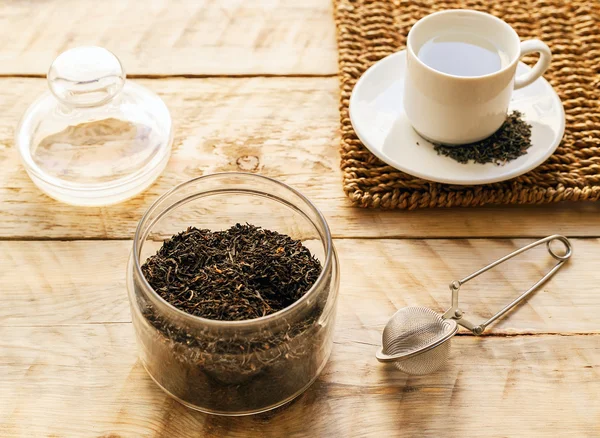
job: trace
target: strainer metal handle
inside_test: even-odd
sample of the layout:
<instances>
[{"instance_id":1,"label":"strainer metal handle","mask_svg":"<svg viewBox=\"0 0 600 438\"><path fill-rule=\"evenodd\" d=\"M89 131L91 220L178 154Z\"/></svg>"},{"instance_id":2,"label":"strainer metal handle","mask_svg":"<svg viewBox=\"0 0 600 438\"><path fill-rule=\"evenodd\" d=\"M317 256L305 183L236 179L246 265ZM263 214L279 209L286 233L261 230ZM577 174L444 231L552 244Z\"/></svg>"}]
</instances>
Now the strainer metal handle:
<instances>
[{"instance_id":1,"label":"strainer metal handle","mask_svg":"<svg viewBox=\"0 0 600 438\"><path fill-rule=\"evenodd\" d=\"M452 292L452 306L444 313L443 318L456 320L462 326L470 330L477 335L482 334L486 327L504 315L522 301L557 272L560 267L572 256L572 247L569 241L566 237L559 235L552 235L517 250L460 280L454 281L449 285ZM545 243L548 251L552 257L558 261L556 265L550 270L538 281L518 297L486 321L478 325L473 324L463 318L463 313L458 307L458 299L460 287L467 282L502 263L532 248ZM564 245L565 249L564 255L558 254L552 249L551 244L555 241L559 241Z\"/></svg>"}]
</instances>

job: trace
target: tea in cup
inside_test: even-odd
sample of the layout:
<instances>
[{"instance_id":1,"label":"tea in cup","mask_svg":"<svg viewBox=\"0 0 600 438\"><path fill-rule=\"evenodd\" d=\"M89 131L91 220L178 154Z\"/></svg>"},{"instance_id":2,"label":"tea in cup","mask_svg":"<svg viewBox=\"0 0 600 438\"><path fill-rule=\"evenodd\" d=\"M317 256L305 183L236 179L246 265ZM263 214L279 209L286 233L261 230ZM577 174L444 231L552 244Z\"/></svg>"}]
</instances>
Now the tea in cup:
<instances>
[{"instance_id":1,"label":"tea in cup","mask_svg":"<svg viewBox=\"0 0 600 438\"><path fill-rule=\"evenodd\" d=\"M482 12L467 10L449 10L432 14L418 21L409 31L407 43L407 69L404 94L404 109L409 122L420 135L433 142L452 145L472 143L488 137L498 130L507 117L508 107L513 90L527 86L540 77L550 65L551 52L547 45L538 40L521 41L513 28L495 16ZM518 61L524 55L537 52L541 56L530 72L515 78Z\"/></svg>"}]
</instances>

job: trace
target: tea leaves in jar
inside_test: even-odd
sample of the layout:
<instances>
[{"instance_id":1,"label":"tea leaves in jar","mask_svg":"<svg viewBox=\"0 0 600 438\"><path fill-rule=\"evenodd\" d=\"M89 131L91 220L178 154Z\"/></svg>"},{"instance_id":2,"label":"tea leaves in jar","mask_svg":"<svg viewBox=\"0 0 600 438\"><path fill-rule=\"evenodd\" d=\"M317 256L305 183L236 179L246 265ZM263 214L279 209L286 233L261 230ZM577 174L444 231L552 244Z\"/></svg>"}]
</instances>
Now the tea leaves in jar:
<instances>
[{"instance_id":1,"label":"tea leaves in jar","mask_svg":"<svg viewBox=\"0 0 600 438\"><path fill-rule=\"evenodd\" d=\"M321 294L301 309L301 315L282 319L257 331L224 331L207 326L199 330L186 329L185 325L168 318L147 300L139 303L143 316L154 330L139 330L144 334L140 338L144 363L158 383L178 398L217 412L239 412L254 411L292 397L306 387L319 372L330 352L330 345L324 340L331 336L332 326L319 323L329 296ZM245 321L273 314L293 304L308 292L321 274L322 265L301 242L285 235L253 226L238 224L223 232L190 228L166 241L158 252L149 258L142 267L143 274L156 293L167 302L186 313L203 318L224 321Z\"/></svg>"},{"instance_id":2,"label":"tea leaves in jar","mask_svg":"<svg viewBox=\"0 0 600 438\"><path fill-rule=\"evenodd\" d=\"M316 281L321 271L320 263L301 242L282 234L253 226L238 224L225 231L215 232L190 228L165 242L159 251L148 259L141 269L152 287L163 299L189 314L205 318L221 320L244 320L256 318L277 312L292 304L304 295Z\"/></svg>"}]
</instances>

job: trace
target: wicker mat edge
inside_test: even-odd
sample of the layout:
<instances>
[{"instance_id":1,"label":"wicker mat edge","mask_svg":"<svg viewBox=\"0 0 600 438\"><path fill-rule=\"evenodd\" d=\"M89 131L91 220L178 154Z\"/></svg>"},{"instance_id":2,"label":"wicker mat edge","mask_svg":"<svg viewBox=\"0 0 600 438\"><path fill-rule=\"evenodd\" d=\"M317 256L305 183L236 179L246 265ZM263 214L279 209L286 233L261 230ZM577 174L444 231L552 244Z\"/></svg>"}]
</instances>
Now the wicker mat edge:
<instances>
[{"instance_id":1,"label":"wicker mat edge","mask_svg":"<svg viewBox=\"0 0 600 438\"><path fill-rule=\"evenodd\" d=\"M341 126L341 149L344 191L356 207L411 209L432 207L479 206L490 204L537 204L565 201L598 201L600 196L600 3L583 0L493 0L431 0L427 1L399 0L334 0L334 12L337 31L341 96L340 112ZM544 163L529 173L505 182L479 186L453 186L430 182L405 174L381 162L361 144L351 125L348 108L351 92L356 82L367 68L379 60L405 47L406 34L412 25L420 18L436 10L463 8L482 10L498 16L512 25L523 39L538 38L546 42L554 52L552 66L545 76L557 91L564 105L567 123L565 135L557 151Z\"/></svg>"}]
</instances>

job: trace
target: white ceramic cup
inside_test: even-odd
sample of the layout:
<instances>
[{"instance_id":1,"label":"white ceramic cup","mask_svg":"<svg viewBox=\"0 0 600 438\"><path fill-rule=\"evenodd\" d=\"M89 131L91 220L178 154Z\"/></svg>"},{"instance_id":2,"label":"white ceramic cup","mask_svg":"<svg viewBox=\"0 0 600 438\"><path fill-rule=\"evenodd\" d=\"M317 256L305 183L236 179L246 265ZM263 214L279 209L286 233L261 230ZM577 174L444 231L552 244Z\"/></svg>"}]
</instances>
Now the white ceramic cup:
<instances>
[{"instance_id":1,"label":"white ceramic cup","mask_svg":"<svg viewBox=\"0 0 600 438\"><path fill-rule=\"evenodd\" d=\"M405 80L404 107L407 118L418 133L429 140L440 143L454 145L476 142L493 134L505 121L512 92L533 82L544 73L550 64L551 52L547 45L538 40L521 41L513 28L498 18L482 12L467 10L447 10L429 15L417 22L409 31L407 45L407 72ZM508 56L509 62L499 71L481 76L456 76L440 72L426 65L416 56L423 44L435 37L453 31L473 34L487 39ZM531 71L515 79L515 74L519 60L522 56L536 52L540 53L540 58Z\"/></svg>"}]
</instances>

